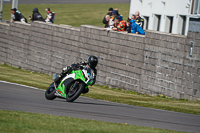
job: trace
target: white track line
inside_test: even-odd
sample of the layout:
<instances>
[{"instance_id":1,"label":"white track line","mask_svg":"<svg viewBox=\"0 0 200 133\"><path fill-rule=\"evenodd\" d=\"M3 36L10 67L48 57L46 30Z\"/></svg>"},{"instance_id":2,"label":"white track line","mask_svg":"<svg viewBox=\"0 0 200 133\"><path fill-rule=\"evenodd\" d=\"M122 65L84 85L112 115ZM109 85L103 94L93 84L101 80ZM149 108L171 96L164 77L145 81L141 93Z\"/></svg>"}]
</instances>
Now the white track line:
<instances>
[{"instance_id":1,"label":"white track line","mask_svg":"<svg viewBox=\"0 0 200 133\"><path fill-rule=\"evenodd\" d=\"M33 89L38 90L45 91L45 90L34 87L29 86L20 84L14 83L9 82L0 80L1 83L5 83L15 85L24 87Z\"/></svg>"}]
</instances>

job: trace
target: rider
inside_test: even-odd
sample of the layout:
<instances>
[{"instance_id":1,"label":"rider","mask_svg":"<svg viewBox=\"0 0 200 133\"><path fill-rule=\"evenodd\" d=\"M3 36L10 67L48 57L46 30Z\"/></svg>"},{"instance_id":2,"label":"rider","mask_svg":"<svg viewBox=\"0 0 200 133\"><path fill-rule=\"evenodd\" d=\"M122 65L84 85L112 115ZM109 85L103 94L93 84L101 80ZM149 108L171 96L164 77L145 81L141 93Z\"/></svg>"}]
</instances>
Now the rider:
<instances>
[{"instance_id":1,"label":"rider","mask_svg":"<svg viewBox=\"0 0 200 133\"><path fill-rule=\"evenodd\" d=\"M89 56L86 62L82 62L75 64L70 65L72 66L68 66L64 68L63 69L62 73L53 81L57 84L55 85L58 86L62 79L67 73L71 73L73 69L74 70L81 69L81 70L85 68L86 67L92 68L94 77L92 85L95 84L96 79L97 71L95 67L96 67L98 63L98 58L96 56L90 55L92 56ZM84 90L83 94L88 93L89 91L88 87Z\"/></svg>"}]
</instances>

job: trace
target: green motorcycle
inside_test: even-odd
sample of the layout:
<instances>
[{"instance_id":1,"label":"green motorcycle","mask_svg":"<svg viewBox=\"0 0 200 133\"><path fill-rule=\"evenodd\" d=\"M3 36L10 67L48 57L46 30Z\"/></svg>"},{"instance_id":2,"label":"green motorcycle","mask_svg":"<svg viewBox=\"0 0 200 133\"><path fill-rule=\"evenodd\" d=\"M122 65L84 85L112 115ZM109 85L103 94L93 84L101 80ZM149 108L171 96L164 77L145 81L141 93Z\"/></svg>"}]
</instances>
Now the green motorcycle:
<instances>
[{"instance_id":1,"label":"green motorcycle","mask_svg":"<svg viewBox=\"0 0 200 133\"><path fill-rule=\"evenodd\" d=\"M57 86L55 82L54 82L48 87L45 93L45 96L47 100L52 100L56 98L56 97L61 98L65 98L67 102L72 102L78 98L84 91L88 86L93 84L94 74L94 70L87 66L85 66L81 69L77 69L73 70L69 73L66 74L61 80L61 81Z\"/></svg>"}]
</instances>

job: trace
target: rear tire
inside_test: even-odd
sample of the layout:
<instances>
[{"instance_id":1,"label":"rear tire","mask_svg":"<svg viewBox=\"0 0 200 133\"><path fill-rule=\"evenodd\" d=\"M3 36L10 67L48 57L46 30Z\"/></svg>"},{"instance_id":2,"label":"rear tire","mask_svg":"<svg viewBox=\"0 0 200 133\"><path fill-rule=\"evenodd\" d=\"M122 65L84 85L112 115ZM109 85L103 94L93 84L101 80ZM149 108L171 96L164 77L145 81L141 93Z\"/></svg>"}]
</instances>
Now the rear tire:
<instances>
[{"instance_id":1,"label":"rear tire","mask_svg":"<svg viewBox=\"0 0 200 133\"><path fill-rule=\"evenodd\" d=\"M54 95L56 91L54 87L54 83L52 83L45 92L45 98L48 100L53 100L57 97Z\"/></svg>"},{"instance_id":2,"label":"rear tire","mask_svg":"<svg viewBox=\"0 0 200 133\"><path fill-rule=\"evenodd\" d=\"M76 82L74 82L70 83L67 87L66 100L68 102L72 102L78 98L81 94L85 88L85 83L81 82L77 84L79 85L74 89L72 90L74 91L70 91L72 87L75 83Z\"/></svg>"}]
</instances>

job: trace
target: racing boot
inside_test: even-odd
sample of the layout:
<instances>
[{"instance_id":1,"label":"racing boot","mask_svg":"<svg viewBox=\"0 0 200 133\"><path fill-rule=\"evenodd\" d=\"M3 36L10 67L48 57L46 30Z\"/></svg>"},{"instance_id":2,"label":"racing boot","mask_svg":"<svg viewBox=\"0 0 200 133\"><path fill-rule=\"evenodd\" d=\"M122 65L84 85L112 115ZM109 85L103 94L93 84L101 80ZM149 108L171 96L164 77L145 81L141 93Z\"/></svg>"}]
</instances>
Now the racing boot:
<instances>
[{"instance_id":1,"label":"racing boot","mask_svg":"<svg viewBox=\"0 0 200 133\"><path fill-rule=\"evenodd\" d=\"M85 94L89 92L89 88L88 87L84 89L82 93Z\"/></svg>"}]
</instances>

